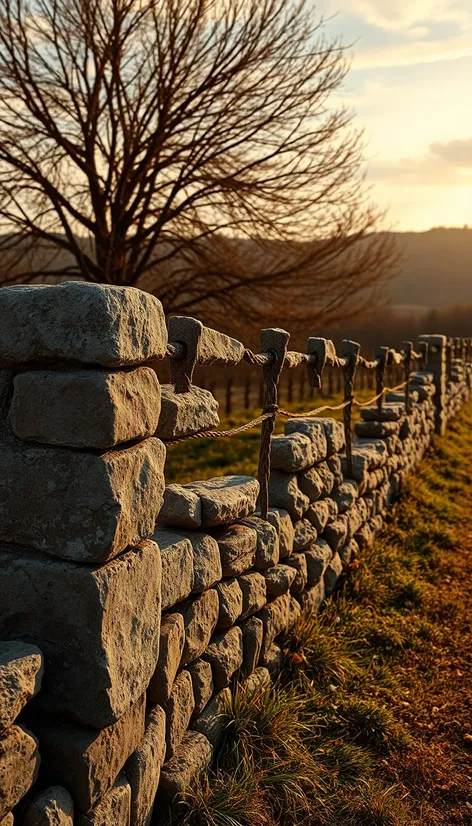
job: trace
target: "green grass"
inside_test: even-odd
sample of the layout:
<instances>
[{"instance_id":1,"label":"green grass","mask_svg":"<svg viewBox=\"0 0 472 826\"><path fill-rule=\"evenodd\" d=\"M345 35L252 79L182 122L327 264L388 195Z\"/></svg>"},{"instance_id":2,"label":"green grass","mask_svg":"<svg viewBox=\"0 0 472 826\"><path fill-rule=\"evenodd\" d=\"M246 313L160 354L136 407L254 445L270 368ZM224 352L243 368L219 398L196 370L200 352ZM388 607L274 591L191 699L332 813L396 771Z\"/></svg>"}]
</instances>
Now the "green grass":
<instances>
[{"instance_id":1,"label":"green grass","mask_svg":"<svg viewBox=\"0 0 472 826\"><path fill-rule=\"evenodd\" d=\"M211 775L195 787L187 803L171 815L171 822L193 826L296 826L464 826L472 823L472 776L470 747L466 735L471 733L472 688L469 681L472 645L471 598L472 530L469 525L472 455L472 408L470 403L427 457L418 473L408 483L402 497L374 546L361 554L358 565L316 618L302 617L283 643L284 669L275 687L249 695L237 686L229 713L231 721Z\"/></svg>"}]
</instances>

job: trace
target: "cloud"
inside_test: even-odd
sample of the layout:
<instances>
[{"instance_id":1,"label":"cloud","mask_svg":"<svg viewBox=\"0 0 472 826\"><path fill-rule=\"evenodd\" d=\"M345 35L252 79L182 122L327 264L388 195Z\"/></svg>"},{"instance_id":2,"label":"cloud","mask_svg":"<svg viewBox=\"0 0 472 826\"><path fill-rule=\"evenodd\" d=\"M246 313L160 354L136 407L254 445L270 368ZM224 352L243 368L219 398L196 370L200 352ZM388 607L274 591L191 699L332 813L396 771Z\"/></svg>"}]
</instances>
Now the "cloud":
<instances>
[{"instance_id":1,"label":"cloud","mask_svg":"<svg viewBox=\"0 0 472 826\"><path fill-rule=\"evenodd\" d=\"M429 41L419 40L402 43L371 47L365 47L355 53L352 67L352 71L380 68L388 68L432 63L444 61L461 59L472 55L472 34L440 40Z\"/></svg>"},{"instance_id":2,"label":"cloud","mask_svg":"<svg viewBox=\"0 0 472 826\"><path fill-rule=\"evenodd\" d=\"M409 157L391 161L384 161L374 162L369 166L368 177L371 182L385 182L410 186L472 186L472 138L465 140L455 140L443 143L437 142L430 144L424 156L415 158Z\"/></svg>"},{"instance_id":3,"label":"cloud","mask_svg":"<svg viewBox=\"0 0 472 826\"><path fill-rule=\"evenodd\" d=\"M330 0L333 8L337 5L338 9L361 18L370 25L387 30L405 32L405 29L419 25L423 25L428 21L441 21L465 23L472 20L472 13L469 0Z\"/></svg>"},{"instance_id":4,"label":"cloud","mask_svg":"<svg viewBox=\"0 0 472 826\"><path fill-rule=\"evenodd\" d=\"M448 164L460 169L472 168L472 138L460 140L454 140L447 142L435 142L430 145L430 152Z\"/></svg>"}]
</instances>

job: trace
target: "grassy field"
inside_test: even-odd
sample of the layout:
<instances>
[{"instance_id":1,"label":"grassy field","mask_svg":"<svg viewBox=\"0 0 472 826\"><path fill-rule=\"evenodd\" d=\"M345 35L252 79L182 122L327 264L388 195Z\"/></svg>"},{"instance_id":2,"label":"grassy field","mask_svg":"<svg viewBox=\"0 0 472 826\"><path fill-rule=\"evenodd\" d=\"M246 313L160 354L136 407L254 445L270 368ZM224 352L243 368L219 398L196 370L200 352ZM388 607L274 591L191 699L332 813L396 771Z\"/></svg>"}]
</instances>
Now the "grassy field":
<instances>
[{"instance_id":1,"label":"grassy field","mask_svg":"<svg viewBox=\"0 0 472 826\"><path fill-rule=\"evenodd\" d=\"M230 474L255 475L257 470L260 430L260 425L236 437L190 440L180 444L168 447L165 473L167 484L177 482L182 484L190 481L207 479L214 476ZM306 412L313 408L326 405L335 406L342 402L342 394L315 398L311 401L291 403L283 402L280 406L296 413ZM230 416L223 416L219 429L224 430L240 426L260 415L261 410L256 408L236 412ZM364 390L356 392L356 397L362 402L374 396L374 391ZM283 433L285 418L279 417L276 423L276 433ZM333 413L327 412L321 415L342 419L342 410ZM359 417L358 407L353 409L353 422Z\"/></svg>"},{"instance_id":2,"label":"grassy field","mask_svg":"<svg viewBox=\"0 0 472 826\"><path fill-rule=\"evenodd\" d=\"M472 649L471 600L472 529L471 525L472 407L470 403L427 457L419 473L411 479L385 530L352 568L341 589L326 604L320 616L312 620L303 619L286 640L284 648L284 669L276 688L249 697L238 687L229 714L230 722L213 772L197 786L187 806L178 807L169 822L186 826L434 826L472 825ZM247 469L253 460L252 443L248 438L247 453L238 458Z\"/></svg>"}]
</instances>

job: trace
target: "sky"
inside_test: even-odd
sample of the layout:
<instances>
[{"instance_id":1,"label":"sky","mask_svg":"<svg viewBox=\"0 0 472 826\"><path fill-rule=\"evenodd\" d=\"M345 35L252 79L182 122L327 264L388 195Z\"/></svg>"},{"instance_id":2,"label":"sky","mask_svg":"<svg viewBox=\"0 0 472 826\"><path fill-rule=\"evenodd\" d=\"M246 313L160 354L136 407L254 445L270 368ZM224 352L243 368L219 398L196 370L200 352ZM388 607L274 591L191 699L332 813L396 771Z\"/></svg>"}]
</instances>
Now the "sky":
<instances>
[{"instance_id":1,"label":"sky","mask_svg":"<svg viewBox=\"0 0 472 826\"><path fill-rule=\"evenodd\" d=\"M356 124L365 130L367 169L374 202L389 210L387 223L396 230L424 230L436 226L472 226L472 0L319 0L315 8L326 18L326 34L342 37L345 44L352 44L352 65L341 93L342 100L356 111Z\"/></svg>"}]
</instances>

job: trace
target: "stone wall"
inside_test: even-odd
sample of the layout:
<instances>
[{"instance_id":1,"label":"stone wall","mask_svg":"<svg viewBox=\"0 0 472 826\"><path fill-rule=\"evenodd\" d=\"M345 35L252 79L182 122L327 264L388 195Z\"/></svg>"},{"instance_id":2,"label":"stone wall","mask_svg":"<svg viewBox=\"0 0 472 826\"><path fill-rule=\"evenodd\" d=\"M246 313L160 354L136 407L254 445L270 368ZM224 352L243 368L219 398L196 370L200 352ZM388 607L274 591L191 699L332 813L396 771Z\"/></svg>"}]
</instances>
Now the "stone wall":
<instances>
[{"instance_id":1,"label":"stone wall","mask_svg":"<svg viewBox=\"0 0 472 826\"><path fill-rule=\"evenodd\" d=\"M218 425L218 407L209 392L191 385L192 362L236 364L245 348L238 342L193 323L193 341L182 347L181 320L172 319L168 335L160 301L135 289L73 283L50 287L16 287L0 290L0 405L0 746L0 825L48 826L144 826L188 786L209 765L225 724L226 702L236 675L251 687L269 680L281 665L280 637L295 623L301 611L316 612L345 569L374 539L406 476L419 465L435 431L440 433L470 395L471 367L463 356L447 363L447 342L443 336L422 337L429 346L429 362L410 376L408 411L404 391L387 396L381 407L362 408L362 420L356 424L351 463L345 453L345 428L329 417L288 419L284 435L271 439L268 520L258 516L259 483L255 478L234 476L164 487L165 442ZM172 385L160 386L151 364L167 355L175 356Z\"/></svg>"}]
</instances>

